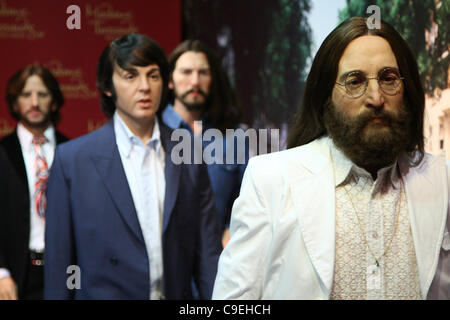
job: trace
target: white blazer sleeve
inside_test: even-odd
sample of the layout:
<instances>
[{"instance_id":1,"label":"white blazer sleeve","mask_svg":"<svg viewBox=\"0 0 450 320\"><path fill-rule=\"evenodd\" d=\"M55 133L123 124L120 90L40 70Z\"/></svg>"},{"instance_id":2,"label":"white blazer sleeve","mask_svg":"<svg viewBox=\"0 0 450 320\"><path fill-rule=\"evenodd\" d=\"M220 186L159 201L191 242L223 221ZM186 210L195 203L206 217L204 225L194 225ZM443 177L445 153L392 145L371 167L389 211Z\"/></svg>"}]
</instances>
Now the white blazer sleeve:
<instances>
[{"instance_id":1,"label":"white blazer sleeve","mask_svg":"<svg viewBox=\"0 0 450 320\"><path fill-rule=\"evenodd\" d=\"M251 158L245 172L240 193L233 206L231 219L230 230L231 238L221 255L213 293L213 299L260 299L262 295L264 270L266 268L269 246L271 239L270 217L267 208L264 197L259 188L258 177L264 174L258 168L256 158Z\"/></svg>"}]
</instances>

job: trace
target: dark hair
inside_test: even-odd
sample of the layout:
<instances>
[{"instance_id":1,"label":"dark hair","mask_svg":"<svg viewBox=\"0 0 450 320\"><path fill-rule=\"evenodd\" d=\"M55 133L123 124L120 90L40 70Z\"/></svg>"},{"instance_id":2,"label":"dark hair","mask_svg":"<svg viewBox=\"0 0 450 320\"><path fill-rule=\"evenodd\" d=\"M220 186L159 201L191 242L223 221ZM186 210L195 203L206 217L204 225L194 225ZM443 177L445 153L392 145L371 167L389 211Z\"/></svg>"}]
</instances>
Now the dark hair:
<instances>
[{"instance_id":1,"label":"dark hair","mask_svg":"<svg viewBox=\"0 0 450 320\"><path fill-rule=\"evenodd\" d=\"M401 75L405 78L404 83L405 88L404 93L405 104L409 109L412 118L411 129L412 134L411 143L407 147L407 152L419 151L420 156L419 161L423 158L424 152L423 122L424 112L424 91L420 79L416 59L407 44L396 30L386 22L382 21L380 29L368 29L365 18L354 17L344 21L327 36L315 56L306 84L305 91L300 112L296 116L288 137L288 148L304 145L326 134L323 118L324 107L331 94L337 75L339 61L345 49L352 40L365 35L374 35L382 37L388 41L396 58Z\"/></svg>"},{"instance_id":2,"label":"dark hair","mask_svg":"<svg viewBox=\"0 0 450 320\"><path fill-rule=\"evenodd\" d=\"M157 64L160 69L160 73L163 80L163 89L160 106L158 113L160 115L163 106L165 106L168 87L168 80L169 70L166 56L162 48L153 40L142 34L132 33L123 36L110 43L103 51L99 59L97 70L97 87L101 96L101 109L107 117L113 116L116 108L115 102L117 97L113 84L112 78L114 70L116 64L123 69L127 70L134 66L147 66L151 64ZM106 91L112 92L112 97L105 94Z\"/></svg>"},{"instance_id":3,"label":"dark hair","mask_svg":"<svg viewBox=\"0 0 450 320\"><path fill-rule=\"evenodd\" d=\"M51 103L57 106L55 110L50 110L50 120L56 125L60 120L59 110L65 102L57 80L49 70L40 64L35 63L23 67L16 72L8 81L6 89L6 102L11 116L17 120L20 120L20 114L14 111L14 107L17 101L18 96L20 95L25 85L28 78L33 75L36 75L40 77L51 94L52 98L52 102Z\"/></svg>"},{"instance_id":4,"label":"dark hair","mask_svg":"<svg viewBox=\"0 0 450 320\"><path fill-rule=\"evenodd\" d=\"M178 45L170 55L168 59L169 60L170 76L172 79L172 74L175 69L178 58L184 53L189 51L205 53L211 72L211 78L212 78L209 103L206 107L207 114L205 119L209 125L224 132L228 128L235 128L239 123L241 119L241 112L237 102L236 94L231 85L227 75L217 57L209 47L199 40L188 39ZM174 99L174 95L172 91L169 94L169 101L173 103Z\"/></svg>"}]
</instances>

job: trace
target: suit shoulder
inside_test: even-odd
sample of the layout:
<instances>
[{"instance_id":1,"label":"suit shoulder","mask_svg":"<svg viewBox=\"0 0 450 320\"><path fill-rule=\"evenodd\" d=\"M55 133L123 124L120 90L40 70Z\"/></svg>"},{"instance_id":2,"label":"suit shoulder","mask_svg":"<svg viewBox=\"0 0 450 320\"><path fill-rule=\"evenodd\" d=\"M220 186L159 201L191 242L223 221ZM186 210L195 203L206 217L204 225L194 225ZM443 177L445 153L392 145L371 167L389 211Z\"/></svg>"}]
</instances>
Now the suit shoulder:
<instances>
[{"instance_id":1,"label":"suit shoulder","mask_svg":"<svg viewBox=\"0 0 450 320\"><path fill-rule=\"evenodd\" d=\"M255 179L260 180L265 180L268 182L277 180L281 178L285 171L287 166L296 156L298 150L290 149L286 150L260 155L255 156L249 159L246 171L250 173Z\"/></svg>"},{"instance_id":2,"label":"suit shoulder","mask_svg":"<svg viewBox=\"0 0 450 320\"><path fill-rule=\"evenodd\" d=\"M70 140L70 138L68 138L68 137L57 130L55 130L55 133L57 144L60 144L66 142Z\"/></svg>"},{"instance_id":3,"label":"suit shoulder","mask_svg":"<svg viewBox=\"0 0 450 320\"><path fill-rule=\"evenodd\" d=\"M96 149L99 144L102 144L102 137L99 131L100 129L79 137L62 143L58 145L57 150L62 156L70 155L68 156L76 155L80 155L88 153Z\"/></svg>"},{"instance_id":4,"label":"suit shoulder","mask_svg":"<svg viewBox=\"0 0 450 320\"><path fill-rule=\"evenodd\" d=\"M5 136L0 139L0 146L6 146L12 143L15 143L18 138L17 135L17 134L15 131Z\"/></svg>"},{"instance_id":5,"label":"suit shoulder","mask_svg":"<svg viewBox=\"0 0 450 320\"><path fill-rule=\"evenodd\" d=\"M294 162L301 163L302 157L308 151L306 146L297 147L285 150L274 152L267 154L259 155L252 157L249 161L249 167L251 162L251 166L258 169L275 170L283 168L289 163Z\"/></svg>"}]
</instances>

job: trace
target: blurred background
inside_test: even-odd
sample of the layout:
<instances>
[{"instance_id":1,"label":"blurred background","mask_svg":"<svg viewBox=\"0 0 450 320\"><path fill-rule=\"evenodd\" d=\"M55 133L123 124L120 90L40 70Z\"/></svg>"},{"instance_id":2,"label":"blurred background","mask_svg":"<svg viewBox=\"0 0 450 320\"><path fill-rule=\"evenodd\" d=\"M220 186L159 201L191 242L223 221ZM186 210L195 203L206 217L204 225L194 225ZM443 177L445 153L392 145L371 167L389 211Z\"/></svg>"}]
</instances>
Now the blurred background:
<instances>
[{"instance_id":1,"label":"blurred background","mask_svg":"<svg viewBox=\"0 0 450 320\"><path fill-rule=\"evenodd\" d=\"M243 122L253 128L280 128L280 147L284 148L290 122L300 107L304 86L312 60L325 37L342 21L351 16L369 17L372 13L366 13L367 7L375 4L381 8L381 18L394 26L406 40L417 57L420 71L426 92L426 113L424 126L427 152L438 154L446 150L446 157L450 160L450 22L450 0L270 0L266 1L248 0L127 0L84 1L50 0L0 0L0 64L1 68L0 87L3 97L0 101L0 137L14 130L16 122L9 116L4 98L7 80L17 70L28 63L39 62L48 67L59 80L66 100L58 128L72 139L96 129L106 121L100 110L98 93L95 84L96 64L101 51L111 40L130 32L144 33L157 41L168 54L185 38L199 38L209 45L219 56L236 90L243 113ZM68 30L65 22L72 15L65 10L71 5L78 5L81 13L81 29Z\"/></svg>"}]
</instances>

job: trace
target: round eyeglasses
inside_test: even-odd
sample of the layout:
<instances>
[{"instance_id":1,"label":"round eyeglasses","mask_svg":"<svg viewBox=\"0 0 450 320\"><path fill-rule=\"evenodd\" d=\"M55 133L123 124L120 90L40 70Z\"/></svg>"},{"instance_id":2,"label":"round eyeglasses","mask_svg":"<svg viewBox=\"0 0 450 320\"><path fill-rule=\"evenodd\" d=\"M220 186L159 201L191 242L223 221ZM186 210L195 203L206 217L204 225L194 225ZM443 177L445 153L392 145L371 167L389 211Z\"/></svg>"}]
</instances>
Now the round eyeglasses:
<instances>
[{"instance_id":1,"label":"round eyeglasses","mask_svg":"<svg viewBox=\"0 0 450 320\"><path fill-rule=\"evenodd\" d=\"M353 98L357 98L362 96L366 92L368 85L368 81L371 79L376 79L381 89L385 94L390 95L397 95L397 89L405 78L400 76L398 70L395 68L388 67L380 70L376 77L367 77L364 72L360 71L352 71L348 73L343 75L344 83L335 82L340 86L344 86L348 95Z\"/></svg>"}]
</instances>

